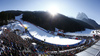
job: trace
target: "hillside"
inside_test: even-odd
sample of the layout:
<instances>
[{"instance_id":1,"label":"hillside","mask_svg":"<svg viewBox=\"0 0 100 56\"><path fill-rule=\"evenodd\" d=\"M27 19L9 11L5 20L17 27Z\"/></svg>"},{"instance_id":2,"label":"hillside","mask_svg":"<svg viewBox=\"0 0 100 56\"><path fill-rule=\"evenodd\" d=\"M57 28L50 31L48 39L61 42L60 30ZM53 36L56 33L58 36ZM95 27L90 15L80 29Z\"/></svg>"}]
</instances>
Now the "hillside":
<instances>
[{"instance_id":1,"label":"hillside","mask_svg":"<svg viewBox=\"0 0 100 56\"><path fill-rule=\"evenodd\" d=\"M100 25L94 20L89 18L88 17L85 13L78 13L77 18L76 16L77 19L87 23L88 24L92 26L96 29L100 29Z\"/></svg>"},{"instance_id":2,"label":"hillside","mask_svg":"<svg viewBox=\"0 0 100 56\"><path fill-rule=\"evenodd\" d=\"M85 30L85 28L93 29L93 27L86 23L82 21L72 18L65 16L61 14L58 14L54 16L53 17L50 13L42 11L33 11L35 12L27 11L7 11L5 12L12 13L15 15L18 15L22 13L23 13L23 17L22 20L30 22L45 29L47 30L51 30L54 31L55 29L55 27L59 29L62 29L66 32L72 32Z\"/></svg>"},{"instance_id":3,"label":"hillside","mask_svg":"<svg viewBox=\"0 0 100 56\"><path fill-rule=\"evenodd\" d=\"M69 32L80 31L84 30L86 28L91 28L89 29L93 28L93 27L86 23L82 21L74 19L75 18L70 18L60 14L58 14L53 17L51 17L53 16L49 14L51 13L40 11L37 11L33 12L24 12L23 14L23 18L22 19L26 21L28 21L35 24L36 25L37 25L46 29L47 30L53 30L54 32L55 28L55 27L59 29L63 29L65 32Z\"/></svg>"},{"instance_id":4,"label":"hillside","mask_svg":"<svg viewBox=\"0 0 100 56\"><path fill-rule=\"evenodd\" d=\"M15 14L3 12L0 12L0 26L8 24L8 20L14 19L15 16L13 15Z\"/></svg>"}]
</instances>

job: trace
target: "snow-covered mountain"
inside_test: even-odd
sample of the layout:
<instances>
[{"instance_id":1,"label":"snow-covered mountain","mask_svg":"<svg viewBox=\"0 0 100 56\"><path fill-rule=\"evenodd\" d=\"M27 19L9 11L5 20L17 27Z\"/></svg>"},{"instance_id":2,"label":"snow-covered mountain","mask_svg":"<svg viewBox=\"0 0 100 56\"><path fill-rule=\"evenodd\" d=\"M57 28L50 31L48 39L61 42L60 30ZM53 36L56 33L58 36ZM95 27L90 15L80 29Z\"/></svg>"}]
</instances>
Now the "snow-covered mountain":
<instances>
[{"instance_id":1,"label":"snow-covered mountain","mask_svg":"<svg viewBox=\"0 0 100 56\"><path fill-rule=\"evenodd\" d=\"M83 13L78 13L77 17L76 18L81 20L85 18L85 19L89 19L87 15L86 14L82 12Z\"/></svg>"},{"instance_id":2,"label":"snow-covered mountain","mask_svg":"<svg viewBox=\"0 0 100 56\"><path fill-rule=\"evenodd\" d=\"M97 29L100 28L100 24L99 26L98 24L95 20L88 18L88 17L85 13L81 12L83 13L78 13L77 17L75 18L78 19L87 23Z\"/></svg>"}]
</instances>

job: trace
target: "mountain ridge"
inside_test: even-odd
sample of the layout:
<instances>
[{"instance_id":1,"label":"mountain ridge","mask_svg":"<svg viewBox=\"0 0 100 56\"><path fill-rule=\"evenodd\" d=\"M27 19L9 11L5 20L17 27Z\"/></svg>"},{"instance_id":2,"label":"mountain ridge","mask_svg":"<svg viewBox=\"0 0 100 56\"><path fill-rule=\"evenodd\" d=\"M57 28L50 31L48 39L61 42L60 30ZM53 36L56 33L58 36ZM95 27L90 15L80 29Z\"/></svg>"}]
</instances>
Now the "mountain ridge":
<instances>
[{"instance_id":1,"label":"mountain ridge","mask_svg":"<svg viewBox=\"0 0 100 56\"><path fill-rule=\"evenodd\" d=\"M77 17L75 18L77 19L87 23L92 26L96 29L99 29L100 27L100 25L94 20L90 18L88 18L88 17L85 13L81 12L83 13L78 13Z\"/></svg>"}]
</instances>

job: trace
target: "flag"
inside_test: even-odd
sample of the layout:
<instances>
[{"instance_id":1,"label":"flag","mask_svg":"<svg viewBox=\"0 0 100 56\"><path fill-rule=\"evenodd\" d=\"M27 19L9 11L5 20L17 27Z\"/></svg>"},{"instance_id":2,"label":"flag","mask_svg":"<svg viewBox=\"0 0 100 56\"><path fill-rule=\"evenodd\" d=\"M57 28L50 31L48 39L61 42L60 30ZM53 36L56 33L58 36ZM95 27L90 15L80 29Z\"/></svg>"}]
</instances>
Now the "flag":
<instances>
[{"instance_id":1,"label":"flag","mask_svg":"<svg viewBox=\"0 0 100 56\"><path fill-rule=\"evenodd\" d=\"M69 47L69 45L66 46Z\"/></svg>"}]
</instances>

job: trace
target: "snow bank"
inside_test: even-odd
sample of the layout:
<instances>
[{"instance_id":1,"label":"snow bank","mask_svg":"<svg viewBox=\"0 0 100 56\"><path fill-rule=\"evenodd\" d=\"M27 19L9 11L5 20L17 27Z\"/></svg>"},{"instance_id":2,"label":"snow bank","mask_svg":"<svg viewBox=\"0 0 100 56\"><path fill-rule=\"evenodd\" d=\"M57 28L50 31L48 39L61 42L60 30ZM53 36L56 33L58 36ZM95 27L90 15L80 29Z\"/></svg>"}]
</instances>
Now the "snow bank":
<instances>
[{"instance_id":1,"label":"snow bank","mask_svg":"<svg viewBox=\"0 0 100 56\"><path fill-rule=\"evenodd\" d=\"M69 35L82 36L93 36L93 34L91 34L91 31L94 29L85 29L85 31L81 31L73 32L66 32L65 35Z\"/></svg>"}]
</instances>

